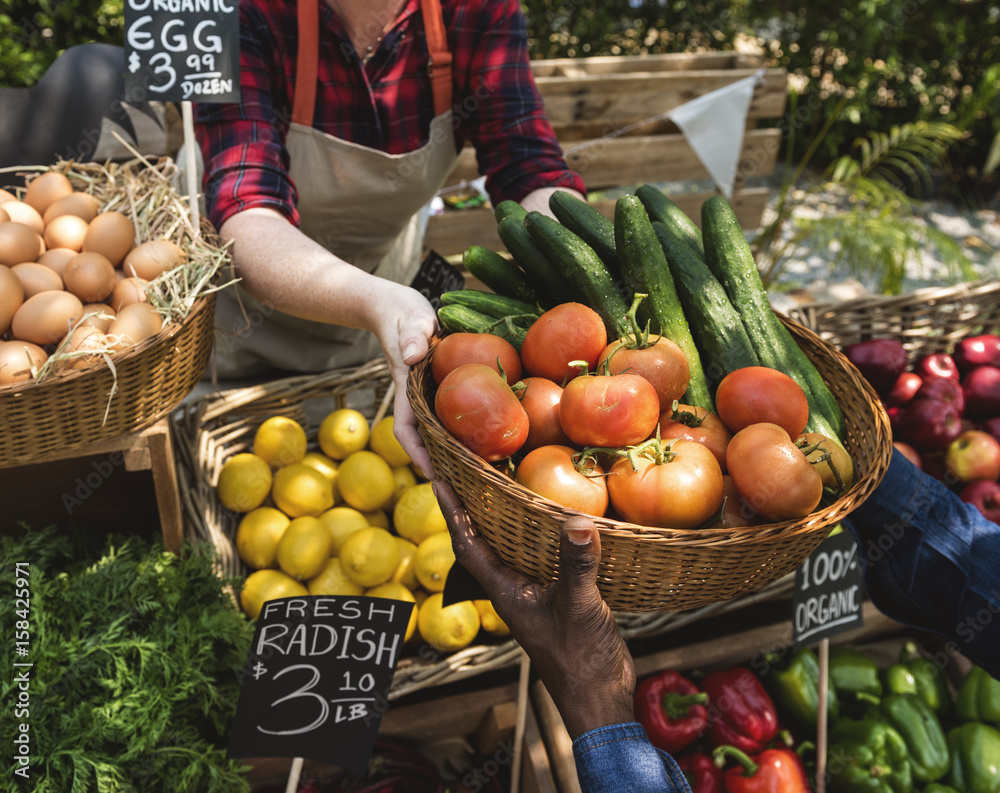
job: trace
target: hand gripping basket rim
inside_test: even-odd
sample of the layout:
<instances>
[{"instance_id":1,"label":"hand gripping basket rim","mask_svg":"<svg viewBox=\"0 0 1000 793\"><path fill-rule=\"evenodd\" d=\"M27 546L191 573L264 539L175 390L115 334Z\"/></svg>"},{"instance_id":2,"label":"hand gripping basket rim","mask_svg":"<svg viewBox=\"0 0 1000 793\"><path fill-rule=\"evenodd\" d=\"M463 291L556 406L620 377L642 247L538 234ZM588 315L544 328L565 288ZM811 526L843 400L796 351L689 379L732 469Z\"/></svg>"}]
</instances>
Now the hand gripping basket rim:
<instances>
[{"instance_id":1,"label":"hand gripping basket rim","mask_svg":"<svg viewBox=\"0 0 1000 793\"><path fill-rule=\"evenodd\" d=\"M602 558L598 576L599 587L611 610L635 613L685 610L709 605L762 589L795 569L829 533L833 526L871 495L883 477L893 451L889 420L874 391L846 357L806 328L779 314L781 320L817 367L844 412L847 429L844 443L854 463L858 478L852 488L836 502L800 520L736 529L675 530L650 528L604 518L593 518L601 534ZM433 353L411 370L406 390L437 474L452 484L479 529L503 561L539 582L551 581L558 576L559 525L569 514L580 514L534 494L469 451L445 430L432 411L434 385L429 366Z\"/></svg>"}]
</instances>

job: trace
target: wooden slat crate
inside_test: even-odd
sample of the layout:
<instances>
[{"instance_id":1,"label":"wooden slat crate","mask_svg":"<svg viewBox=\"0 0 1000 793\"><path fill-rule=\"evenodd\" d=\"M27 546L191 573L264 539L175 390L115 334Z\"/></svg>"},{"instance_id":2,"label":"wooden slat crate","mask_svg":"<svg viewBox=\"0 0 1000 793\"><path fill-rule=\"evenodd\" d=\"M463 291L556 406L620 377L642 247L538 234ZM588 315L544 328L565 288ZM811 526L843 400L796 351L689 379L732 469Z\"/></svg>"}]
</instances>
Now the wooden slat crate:
<instances>
[{"instance_id":1,"label":"wooden slat crate","mask_svg":"<svg viewBox=\"0 0 1000 793\"><path fill-rule=\"evenodd\" d=\"M568 164L580 173L590 191L648 182L702 180L710 177L688 141L672 122L662 119L610 138L618 130L666 112L700 96L750 76L762 68L761 58L735 53L702 53L625 57L603 57L533 61L532 66L547 114L566 153ZM765 176L773 173L781 140L780 129L756 129L759 120L781 118L786 108L786 72L781 69L770 69L756 89L748 113L733 205L744 228L757 228L769 194L765 188L743 188L742 183L747 176ZM473 243L503 251L495 230L495 221L489 208L450 210L429 219L426 246L446 256L458 255ZM462 153L446 184L455 186L478 177L475 153L469 146ZM699 223L701 206L710 193L672 194L671 198ZM613 217L614 201L597 202L597 208L608 217Z\"/></svg>"}]
</instances>

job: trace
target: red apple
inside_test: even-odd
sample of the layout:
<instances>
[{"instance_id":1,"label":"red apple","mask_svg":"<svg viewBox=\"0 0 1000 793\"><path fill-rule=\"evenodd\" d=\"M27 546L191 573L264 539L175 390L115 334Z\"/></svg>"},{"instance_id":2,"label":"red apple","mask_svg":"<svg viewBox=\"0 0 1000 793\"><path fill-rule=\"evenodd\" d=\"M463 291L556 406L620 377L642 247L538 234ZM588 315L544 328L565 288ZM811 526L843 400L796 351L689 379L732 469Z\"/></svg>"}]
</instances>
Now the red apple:
<instances>
[{"instance_id":1,"label":"red apple","mask_svg":"<svg viewBox=\"0 0 1000 793\"><path fill-rule=\"evenodd\" d=\"M899 420L900 439L909 443L922 452L932 450L944 450L962 431L960 416L954 405L940 400L916 398L905 407Z\"/></svg>"},{"instance_id":2,"label":"red apple","mask_svg":"<svg viewBox=\"0 0 1000 793\"><path fill-rule=\"evenodd\" d=\"M1000 415L1000 367L987 365L973 367L965 376L962 382L966 403L966 414L973 419L985 419Z\"/></svg>"},{"instance_id":3,"label":"red apple","mask_svg":"<svg viewBox=\"0 0 1000 793\"><path fill-rule=\"evenodd\" d=\"M980 424L978 428L985 432L987 432L999 441L1000 441L1000 416L996 416L985 420Z\"/></svg>"},{"instance_id":4,"label":"red apple","mask_svg":"<svg viewBox=\"0 0 1000 793\"><path fill-rule=\"evenodd\" d=\"M887 407L902 406L907 404L917 393L923 382L923 378L918 374L914 372L903 372L897 378L895 382L885 395L884 403Z\"/></svg>"},{"instance_id":5,"label":"red apple","mask_svg":"<svg viewBox=\"0 0 1000 793\"><path fill-rule=\"evenodd\" d=\"M890 424L890 428L891 434L894 438L900 435L900 420L905 408L902 406L888 406L886 409Z\"/></svg>"},{"instance_id":6,"label":"red apple","mask_svg":"<svg viewBox=\"0 0 1000 793\"><path fill-rule=\"evenodd\" d=\"M949 444L945 452L945 465L950 477L960 483L965 484L978 479L996 480L1000 475L1000 443L992 435L978 430L965 430Z\"/></svg>"},{"instance_id":7,"label":"red apple","mask_svg":"<svg viewBox=\"0 0 1000 793\"><path fill-rule=\"evenodd\" d=\"M923 377L942 377L959 382L960 377L957 365L952 356L945 353L932 353L923 356L917 360L913 368L914 372Z\"/></svg>"},{"instance_id":8,"label":"red apple","mask_svg":"<svg viewBox=\"0 0 1000 793\"><path fill-rule=\"evenodd\" d=\"M931 399L945 402L954 406L960 417L964 413L966 401L965 393L958 381L943 377L931 376L924 378L921 386L913 399Z\"/></svg>"},{"instance_id":9,"label":"red apple","mask_svg":"<svg viewBox=\"0 0 1000 793\"><path fill-rule=\"evenodd\" d=\"M894 448L903 456L919 469L923 470L923 463L920 453L910 444L900 441L893 441Z\"/></svg>"},{"instance_id":10,"label":"red apple","mask_svg":"<svg viewBox=\"0 0 1000 793\"><path fill-rule=\"evenodd\" d=\"M1000 483L992 480L977 480L966 485L959 494L960 499L977 507L984 517L996 523L1000 523Z\"/></svg>"},{"instance_id":11,"label":"red apple","mask_svg":"<svg viewBox=\"0 0 1000 793\"><path fill-rule=\"evenodd\" d=\"M901 342L895 339L873 339L848 345L844 350L846 356L877 392L882 393L891 388L899 374L906 370L908 363L908 354Z\"/></svg>"},{"instance_id":12,"label":"red apple","mask_svg":"<svg viewBox=\"0 0 1000 793\"><path fill-rule=\"evenodd\" d=\"M988 365L1000 367L1000 337L990 334L966 338L959 341L954 350L953 357L961 373L965 374L973 368L980 365Z\"/></svg>"}]
</instances>

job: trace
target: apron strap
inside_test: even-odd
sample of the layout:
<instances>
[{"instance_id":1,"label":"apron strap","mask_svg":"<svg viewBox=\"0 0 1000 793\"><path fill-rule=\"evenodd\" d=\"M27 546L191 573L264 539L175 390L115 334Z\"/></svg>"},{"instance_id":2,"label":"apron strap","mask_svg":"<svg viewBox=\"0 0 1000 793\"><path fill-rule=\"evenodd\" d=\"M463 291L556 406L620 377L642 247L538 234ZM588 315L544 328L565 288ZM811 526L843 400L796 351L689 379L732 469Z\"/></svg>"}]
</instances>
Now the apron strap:
<instances>
[{"instance_id":1,"label":"apron strap","mask_svg":"<svg viewBox=\"0 0 1000 793\"><path fill-rule=\"evenodd\" d=\"M298 34L298 49L296 59L296 80L293 102L292 122L311 128L314 116L318 75L319 25L318 18L318 0L299 0L297 10ZM429 51L428 72L431 82L434 105L434 115L438 116L450 109L452 102L452 75L451 68L452 56L448 47L440 0L421 0L421 5Z\"/></svg>"},{"instance_id":2,"label":"apron strap","mask_svg":"<svg viewBox=\"0 0 1000 793\"><path fill-rule=\"evenodd\" d=\"M318 76L319 23L318 18L318 0L300 0L297 4L298 44L292 118L291 122L311 128L314 115Z\"/></svg>"},{"instance_id":3,"label":"apron strap","mask_svg":"<svg viewBox=\"0 0 1000 793\"><path fill-rule=\"evenodd\" d=\"M448 48L440 0L421 0L421 4L429 53L428 71L431 81L434 100L434 113L436 117L451 109L452 101L452 74L451 70L452 56Z\"/></svg>"}]
</instances>

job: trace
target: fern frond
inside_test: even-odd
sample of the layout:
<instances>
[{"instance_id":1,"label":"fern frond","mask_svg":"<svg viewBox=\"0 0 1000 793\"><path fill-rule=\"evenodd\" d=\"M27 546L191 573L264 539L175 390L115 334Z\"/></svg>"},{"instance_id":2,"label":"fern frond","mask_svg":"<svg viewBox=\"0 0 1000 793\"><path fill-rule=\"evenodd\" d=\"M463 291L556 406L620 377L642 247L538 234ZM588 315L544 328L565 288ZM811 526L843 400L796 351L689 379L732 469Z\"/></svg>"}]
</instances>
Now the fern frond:
<instances>
[{"instance_id":1,"label":"fern frond","mask_svg":"<svg viewBox=\"0 0 1000 793\"><path fill-rule=\"evenodd\" d=\"M854 142L860 154L857 171L857 175L866 175L892 182L897 182L903 179L916 189L922 184L930 184L931 169L939 160L948 147L966 135L953 125L943 123L914 122L892 127L888 133L874 131Z\"/></svg>"}]
</instances>

